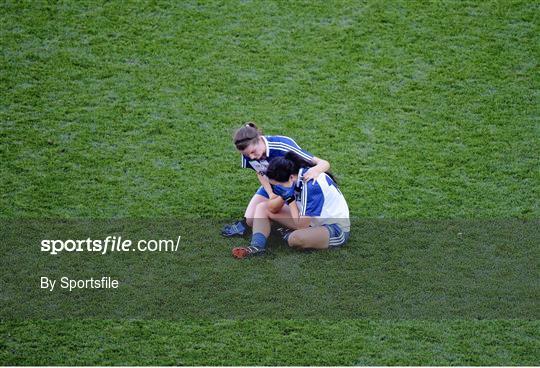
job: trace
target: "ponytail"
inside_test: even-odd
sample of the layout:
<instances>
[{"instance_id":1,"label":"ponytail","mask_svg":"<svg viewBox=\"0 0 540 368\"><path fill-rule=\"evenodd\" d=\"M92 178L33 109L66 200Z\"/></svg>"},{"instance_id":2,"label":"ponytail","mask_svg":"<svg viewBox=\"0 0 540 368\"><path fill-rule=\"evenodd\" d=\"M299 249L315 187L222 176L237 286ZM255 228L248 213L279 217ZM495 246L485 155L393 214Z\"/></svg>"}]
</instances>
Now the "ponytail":
<instances>
[{"instance_id":1,"label":"ponytail","mask_svg":"<svg viewBox=\"0 0 540 368\"><path fill-rule=\"evenodd\" d=\"M244 126L238 129L235 133L233 137L233 141L236 147L240 151L242 151L251 144L257 142L262 133L253 122L247 122Z\"/></svg>"},{"instance_id":2,"label":"ponytail","mask_svg":"<svg viewBox=\"0 0 540 368\"><path fill-rule=\"evenodd\" d=\"M310 159L309 161L292 151L290 151L285 154L284 158L292 162L294 166L294 170L296 174L301 168L307 168L315 166L315 165Z\"/></svg>"}]
</instances>

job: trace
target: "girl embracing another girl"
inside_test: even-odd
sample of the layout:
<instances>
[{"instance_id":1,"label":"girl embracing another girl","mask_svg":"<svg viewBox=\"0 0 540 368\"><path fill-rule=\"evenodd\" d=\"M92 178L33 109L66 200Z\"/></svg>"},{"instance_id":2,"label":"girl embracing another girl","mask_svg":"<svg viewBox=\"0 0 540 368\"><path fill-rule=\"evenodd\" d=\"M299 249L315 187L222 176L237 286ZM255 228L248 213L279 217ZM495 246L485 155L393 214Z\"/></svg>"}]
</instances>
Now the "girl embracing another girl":
<instances>
[{"instance_id":1,"label":"girl embracing another girl","mask_svg":"<svg viewBox=\"0 0 540 368\"><path fill-rule=\"evenodd\" d=\"M325 249L339 247L345 244L349 240L350 228L349 211L347 203L336 182L332 175L328 173L322 173L314 178L310 176L306 177L316 165L313 161L294 151L288 151L283 155L272 160L267 167L265 177L276 196L270 201L262 201L255 205L252 221L253 231L250 245L246 247L237 247L233 249L232 253L235 258L243 258L264 253L271 226L271 221L275 221L285 226L280 231L283 238L289 246L302 249Z\"/></svg>"},{"instance_id":2,"label":"girl embracing another girl","mask_svg":"<svg viewBox=\"0 0 540 368\"><path fill-rule=\"evenodd\" d=\"M303 174L303 179L308 181L317 179L321 174L328 171L330 167L328 162L315 156L299 147L297 143L291 138L284 136L274 135L276 136L263 135L254 123L249 122L236 131L233 140L236 148L241 154L241 167L251 169L256 172L260 186L251 199L245 211L243 219L232 224L226 225L222 231L222 235L227 237L238 236L245 236L253 225L253 220L257 206L262 203L268 203L270 211L278 211L280 208L279 196L274 192L266 174L267 169L269 165L274 159L282 157L289 152L293 152L304 159L308 164L308 168Z\"/></svg>"}]
</instances>

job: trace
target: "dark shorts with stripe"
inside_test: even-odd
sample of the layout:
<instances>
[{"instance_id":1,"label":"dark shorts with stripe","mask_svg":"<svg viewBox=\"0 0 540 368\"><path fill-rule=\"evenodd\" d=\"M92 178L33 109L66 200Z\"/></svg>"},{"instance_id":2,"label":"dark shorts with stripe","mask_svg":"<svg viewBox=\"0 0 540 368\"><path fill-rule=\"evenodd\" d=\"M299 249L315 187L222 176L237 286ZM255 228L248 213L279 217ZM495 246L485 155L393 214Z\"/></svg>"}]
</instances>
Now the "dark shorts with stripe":
<instances>
[{"instance_id":1,"label":"dark shorts with stripe","mask_svg":"<svg viewBox=\"0 0 540 368\"><path fill-rule=\"evenodd\" d=\"M324 226L328 229L329 233L329 248L335 248L340 247L347 243L351 232L346 232L342 230L341 226L337 224L326 224L322 226Z\"/></svg>"}]
</instances>

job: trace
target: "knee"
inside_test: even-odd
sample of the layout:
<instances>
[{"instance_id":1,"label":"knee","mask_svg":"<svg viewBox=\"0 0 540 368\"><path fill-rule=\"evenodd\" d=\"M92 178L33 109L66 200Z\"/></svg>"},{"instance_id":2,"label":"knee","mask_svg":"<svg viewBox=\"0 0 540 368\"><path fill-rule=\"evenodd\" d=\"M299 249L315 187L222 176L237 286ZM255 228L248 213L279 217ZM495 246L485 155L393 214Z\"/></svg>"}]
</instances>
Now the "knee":
<instances>
[{"instance_id":1,"label":"knee","mask_svg":"<svg viewBox=\"0 0 540 368\"><path fill-rule=\"evenodd\" d=\"M255 218L259 218L268 217L268 203L266 202L262 202L258 204L257 205L255 211Z\"/></svg>"},{"instance_id":2,"label":"knee","mask_svg":"<svg viewBox=\"0 0 540 368\"><path fill-rule=\"evenodd\" d=\"M299 231L294 231L289 235L288 242L289 246L294 247L300 248L304 248L308 247L307 240L305 236Z\"/></svg>"}]
</instances>

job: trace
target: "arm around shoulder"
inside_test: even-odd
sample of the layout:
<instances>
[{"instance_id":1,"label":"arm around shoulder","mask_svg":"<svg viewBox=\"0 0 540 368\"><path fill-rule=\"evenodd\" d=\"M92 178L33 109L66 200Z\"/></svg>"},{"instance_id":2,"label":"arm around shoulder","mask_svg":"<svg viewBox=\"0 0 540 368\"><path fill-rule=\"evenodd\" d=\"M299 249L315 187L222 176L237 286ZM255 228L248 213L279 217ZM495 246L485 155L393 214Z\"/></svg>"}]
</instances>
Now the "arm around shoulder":
<instances>
[{"instance_id":1,"label":"arm around shoulder","mask_svg":"<svg viewBox=\"0 0 540 368\"><path fill-rule=\"evenodd\" d=\"M321 173L326 172L330 169L330 165L328 161L319 158L314 156L311 161L316 165L312 167L304 174L304 180L308 181L311 180L316 180Z\"/></svg>"},{"instance_id":2,"label":"arm around shoulder","mask_svg":"<svg viewBox=\"0 0 540 368\"><path fill-rule=\"evenodd\" d=\"M325 160L314 156L312 159L312 161L315 165L314 167L318 168L321 172L327 172L330 168L330 164L329 162Z\"/></svg>"}]
</instances>

